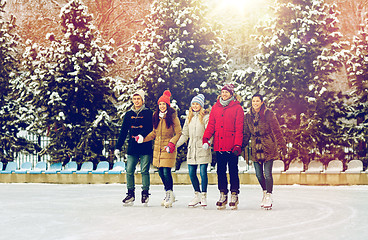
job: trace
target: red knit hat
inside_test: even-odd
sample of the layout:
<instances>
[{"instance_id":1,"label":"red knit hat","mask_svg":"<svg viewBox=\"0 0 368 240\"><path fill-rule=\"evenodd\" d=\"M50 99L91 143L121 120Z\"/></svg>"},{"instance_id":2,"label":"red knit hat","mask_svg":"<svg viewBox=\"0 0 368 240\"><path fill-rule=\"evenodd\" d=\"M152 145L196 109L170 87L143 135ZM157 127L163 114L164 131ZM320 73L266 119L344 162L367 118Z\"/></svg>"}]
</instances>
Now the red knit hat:
<instances>
[{"instance_id":1,"label":"red knit hat","mask_svg":"<svg viewBox=\"0 0 368 240\"><path fill-rule=\"evenodd\" d=\"M227 90L232 96L234 93L234 85L232 84L227 84L223 86L221 90Z\"/></svg>"},{"instance_id":2,"label":"red knit hat","mask_svg":"<svg viewBox=\"0 0 368 240\"><path fill-rule=\"evenodd\" d=\"M168 104L170 107L170 102L171 92L169 90L165 90L163 94L159 99L157 103L159 104L160 102L164 102Z\"/></svg>"}]
</instances>

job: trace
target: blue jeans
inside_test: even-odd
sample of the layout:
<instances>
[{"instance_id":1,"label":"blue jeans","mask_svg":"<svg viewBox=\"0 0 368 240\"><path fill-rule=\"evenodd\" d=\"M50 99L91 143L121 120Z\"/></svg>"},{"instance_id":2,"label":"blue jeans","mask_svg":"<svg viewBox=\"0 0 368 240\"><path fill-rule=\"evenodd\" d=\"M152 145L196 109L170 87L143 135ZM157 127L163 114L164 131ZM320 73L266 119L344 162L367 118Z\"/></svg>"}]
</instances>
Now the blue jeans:
<instances>
[{"instance_id":1,"label":"blue jeans","mask_svg":"<svg viewBox=\"0 0 368 240\"><path fill-rule=\"evenodd\" d=\"M224 193L227 194L228 192L227 170L227 165L229 169L230 181L230 191L239 194L240 185L238 171L238 157L231 152L216 152L217 164L218 186L219 191Z\"/></svg>"},{"instance_id":2,"label":"blue jeans","mask_svg":"<svg viewBox=\"0 0 368 240\"><path fill-rule=\"evenodd\" d=\"M173 180L171 170L171 168L167 167L161 167L157 170L159 171L159 175L164 185L165 192L166 191L173 190Z\"/></svg>"},{"instance_id":3,"label":"blue jeans","mask_svg":"<svg viewBox=\"0 0 368 240\"><path fill-rule=\"evenodd\" d=\"M197 166L199 165L194 165L188 164L188 167L190 179L193 187L196 192L201 192L200 190L199 181L197 175ZM207 170L208 164L200 164L200 172L201 180L202 192L207 192L208 178L207 174Z\"/></svg>"},{"instance_id":4,"label":"blue jeans","mask_svg":"<svg viewBox=\"0 0 368 240\"><path fill-rule=\"evenodd\" d=\"M256 172L256 176L263 190L263 191L267 191L267 193L272 193L273 187L273 179L272 174L273 160L268 160L270 161L265 161L264 163L254 162L255 172Z\"/></svg>"},{"instance_id":5,"label":"blue jeans","mask_svg":"<svg viewBox=\"0 0 368 240\"><path fill-rule=\"evenodd\" d=\"M127 158L127 163L126 168L127 174L126 172L127 188L129 190L135 190L135 183L134 176L136 168L136 166L139 160L140 160L141 165L142 183L142 190L146 190L148 191L150 187L150 177L149 170L152 157L151 155L128 155Z\"/></svg>"}]
</instances>

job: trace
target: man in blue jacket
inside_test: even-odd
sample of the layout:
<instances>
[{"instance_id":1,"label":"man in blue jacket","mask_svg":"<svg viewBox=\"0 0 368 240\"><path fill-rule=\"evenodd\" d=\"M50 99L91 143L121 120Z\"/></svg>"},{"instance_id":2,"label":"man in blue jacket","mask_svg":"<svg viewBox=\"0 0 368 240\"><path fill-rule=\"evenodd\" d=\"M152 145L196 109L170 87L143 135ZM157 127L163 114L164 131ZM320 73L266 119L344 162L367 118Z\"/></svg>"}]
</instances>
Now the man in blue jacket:
<instances>
[{"instance_id":1,"label":"man in blue jacket","mask_svg":"<svg viewBox=\"0 0 368 240\"><path fill-rule=\"evenodd\" d=\"M145 107L145 93L143 90L139 90L133 94L132 99L133 105L131 109L125 114L120 133L115 149L115 154L118 158L120 154L120 150L124 143L127 136L128 136L127 162L126 169L127 193L126 198L122 200L125 205L133 205L135 200L135 183L134 176L137 163L139 160L141 164L142 184L142 191L141 200L142 204L147 205L149 198L150 179L149 170L152 157L152 145L151 141L149 142L138 144L142 142L145 136L149 134L153 129L152 120L152 116L153 114L151 110Z\"/></svg>"}]
</instances>

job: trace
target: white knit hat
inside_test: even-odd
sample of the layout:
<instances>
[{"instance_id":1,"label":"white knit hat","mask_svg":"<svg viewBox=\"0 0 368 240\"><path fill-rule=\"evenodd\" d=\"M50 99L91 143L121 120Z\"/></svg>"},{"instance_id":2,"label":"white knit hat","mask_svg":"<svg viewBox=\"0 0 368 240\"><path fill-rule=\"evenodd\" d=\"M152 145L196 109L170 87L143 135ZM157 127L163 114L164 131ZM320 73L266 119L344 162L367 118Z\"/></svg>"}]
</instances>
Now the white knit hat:
<instances>
[{"instance_id":1,"label":"white knit hat","mask_svg":"<svg viewBox=\"0 0 368 240\"><path fill-rule=\"evenodd\" d=\"M135 92L132 96L133 97L135 95L139 95L142 99L144 103L145 101L145 91L141 89L139 89L139 90Z\"/></svg>"},{"instance_id":2,"label":"white knit hat","mask_svg":"<svg viewBox=\"0 0 368 240\"><path fill-rule=\"evenodd\" d=\"M204 101L205 97L203 94L199 94L193 98L191 102L191 105L196 102L197 103L199 103L203 109L204 105Z\"/></svg>"}]
</instances>

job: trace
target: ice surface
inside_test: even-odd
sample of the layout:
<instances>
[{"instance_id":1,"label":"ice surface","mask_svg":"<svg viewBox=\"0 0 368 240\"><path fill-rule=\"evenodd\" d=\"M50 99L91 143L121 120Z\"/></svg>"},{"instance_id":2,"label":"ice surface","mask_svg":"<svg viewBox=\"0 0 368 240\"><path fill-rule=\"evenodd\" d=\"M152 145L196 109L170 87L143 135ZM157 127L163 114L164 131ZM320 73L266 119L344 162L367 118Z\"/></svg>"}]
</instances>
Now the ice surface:
<instances>
[{"instance_id":1,"label":"ice surface","mask_svg":"<svg viewBox=\"0 0 368 240\"><path fill-rule=\"evenodd\" d=\"M260 187L255 185L241 185L239 210L216 210L215 205L219 195L216 185L210 185L208 191L208 207L204 209L200 207L188 209L187 205L193 196L192 186L187 185L174 185L174 192L178 201L174 203L173 208L166 209L159 205L164 196L163 186L157 185L152 186L149 207L142 207L140 203L140 186L137 186L135 206L123 208L121 200L125 195L126 185L120 184L98 185L60 185L38 184L0 184L0 223L1 229L0 239L48 239L90 239L207 239L367 239L368 233L368 186L282 186L278 185L274 187L274 210L266 211L259 208L261 193Z\"/></svg>"}]
</instances>

